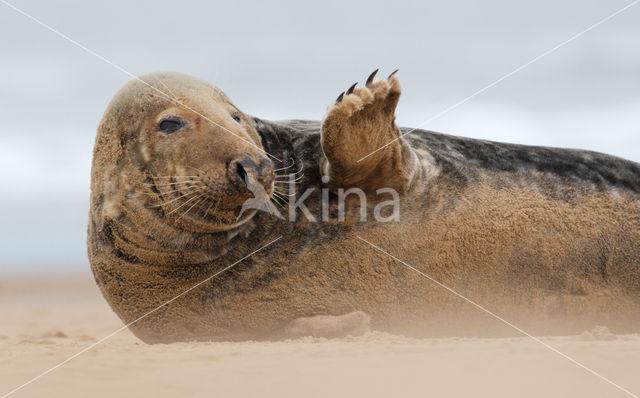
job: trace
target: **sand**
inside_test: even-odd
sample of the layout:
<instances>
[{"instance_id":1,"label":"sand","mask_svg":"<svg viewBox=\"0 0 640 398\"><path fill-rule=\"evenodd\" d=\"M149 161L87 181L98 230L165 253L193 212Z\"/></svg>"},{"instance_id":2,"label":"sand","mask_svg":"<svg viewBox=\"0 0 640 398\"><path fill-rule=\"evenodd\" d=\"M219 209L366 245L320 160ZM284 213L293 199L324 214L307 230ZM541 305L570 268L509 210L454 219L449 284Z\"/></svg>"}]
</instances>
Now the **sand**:
<instances>
[{"instance_id":1,"label":"sand","mask_svg":"<svg viewBox=\"0 0 640 398\"><path fill-rule=\"evenodd\" d=\"M144 396L163 397L189 396L262 397L466 397L632 397L529 338L485 339L415 339L375 332L360 337L331 340L305 338L293 341L270 343L255 342L233 343L185 343L149 346L139 341L128 330L124 330L16 392L11 397L58 397L81 396L104 397ZM0 397L123 326L105 303L88 273L51 277L4 277L0 279ZM635 394L640 394L640 335L612 335L604 327L575 336L543 338L547 343Z\"/></svg>"}]
</instances>

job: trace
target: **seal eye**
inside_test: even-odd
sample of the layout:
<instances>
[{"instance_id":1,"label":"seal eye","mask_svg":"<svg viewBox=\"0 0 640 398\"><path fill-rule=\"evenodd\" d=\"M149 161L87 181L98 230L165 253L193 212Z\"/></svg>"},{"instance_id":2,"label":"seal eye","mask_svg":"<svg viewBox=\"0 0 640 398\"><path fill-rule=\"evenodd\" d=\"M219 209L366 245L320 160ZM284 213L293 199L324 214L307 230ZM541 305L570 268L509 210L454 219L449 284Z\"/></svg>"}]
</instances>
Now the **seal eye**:
<instances>
[{"instance_id":1,"label":"seal eye","mask_svg":"<svg viewBox=\"0 0 640 398\"><path fill-rule=\"evenodd\" d=\"M242 122L241 121L241 117L240 119L239 115L235 114L232 114L232 118L238 123Z\"/></svg>"},{"instance_id":2,"label":"seal eye","mask_svg":"<svg viewBox=\"0 0 640 398\"><path fill-rule=\"evenodd\" d=\"M169 118L161 121L158 125L158 130L165 133L173 133L179 130L184 126L184 122L181 120L177 118Z\"/></svg>"}]
</instances>

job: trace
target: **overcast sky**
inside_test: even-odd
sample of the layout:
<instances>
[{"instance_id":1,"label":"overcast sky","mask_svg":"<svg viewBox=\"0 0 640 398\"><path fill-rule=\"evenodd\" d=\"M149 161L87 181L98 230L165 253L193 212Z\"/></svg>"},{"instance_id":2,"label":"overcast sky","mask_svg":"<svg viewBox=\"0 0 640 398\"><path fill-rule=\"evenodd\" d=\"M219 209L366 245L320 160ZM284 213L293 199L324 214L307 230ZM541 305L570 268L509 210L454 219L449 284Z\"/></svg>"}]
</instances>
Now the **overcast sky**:
<instances>
[{"instance_id":1,"label":"overcast sky","mask_svg":"<svg viewBox=\"0 0 640 398\"><path fill-rule=\"evenodd\" d=\"M327 105L356 80L362 82L374 68L386 74L397 68L404 92L398 109L398 123L412 128L492 83L630 3L618 0L600 1L505 1L491 0L316 2L285 1L265 2L227 1L223 2L107 1L12 1L14 5L134 75L163 70L192 74L221 87L244 112L269 119L303 118L320 119ZM90 158L96 127L110 99L131 77L8 7L0 3L0 184L2 191L0 198L0 270L82 269L87 266L85 250ZM640 4L629 9L423 127L465 136L530 144L587 148L640 160Z\"/></svg>"}]
</instances>

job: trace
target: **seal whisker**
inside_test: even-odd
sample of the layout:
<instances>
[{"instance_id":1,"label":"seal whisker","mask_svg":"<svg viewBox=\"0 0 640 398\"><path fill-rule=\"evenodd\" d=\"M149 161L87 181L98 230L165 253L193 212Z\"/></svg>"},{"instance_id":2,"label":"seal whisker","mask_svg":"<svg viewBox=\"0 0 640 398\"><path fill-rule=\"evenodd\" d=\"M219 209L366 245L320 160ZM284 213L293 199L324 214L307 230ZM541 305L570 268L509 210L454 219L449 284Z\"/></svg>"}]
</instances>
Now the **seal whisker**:
<instances>
[{"instance_id":1,"label":"seal whisker","mask_svg":"<svg viewBox=\"0 0 640 398\"><path fill-rule=\"evenodd\" d=\"M299 175L298 171L297 173L293 173L283 174L276 175L277 180L278 178L280 179L284 178L299 177L304 175L304 173L302 173Z\"/></svg>"},{"instance_id":2,"label":"seal whisker","mask_svg":"<svg viewBox=\"0 0 640 398\"><path fill-rule=\"evenodd\" d=\"M198 191L201 190L201 187L195 186L193 187L189 187L185 190L180 189L179 191L183 194L173 199L171 199L171 201L164 203L166 204L171 203L174 201Z\"/></svg>"},{"instance_id":3,"label":"seal whisker","mask_svg":"<svg viewBox=\"0 0 640 398\"><path fill-rule=\"evenodd\" d=\"M185 177L154 177L154 179L161 180L181 179L187 178ZM196 180L195 178L191 177L190 177L186 180Z\"/></svg>"},{"instance_id":4,"label":"seal whisker","mask_svg":"<svg viewBox=\"0 0 640 398\"><path fill-rule=\"evenodd\" d=\"M284 203L280 201L283 199L274 196L269 199L273 201L273 202L278 204L281 208L284 208Z\"/></svg>"},{"instance_id":5,"label":"seal whisker","mask_svg":"<svg viewBox=\"0 0 640 398\"><path fill-rule=\"evenodd\" d=\"M152 207L159 207L167 205L176 201L187 196L194 194L203 189L200 187L185 194L173 199L170 201L155 205L149 206Z\"/></svg>"},{"instance_id":6,"label":"seal whisker","mask_svg":"<svg viewBox=\"0 0 640 398\"><path fill-rule=\"evenodd\" d=\"M294 164L291 164L291 165L276 169L274 169L274 172L277 172L291 168Z\"/></svg>"},{"instance_id":7,"label":"seal whisker","mask_svg":"<svg viewBox=\"0 0 640 398\"><path fill-rule=\"evenodd\" d=\"M291 197L295 197L296 195L296 190L294 185L293 189L293 193L290 189L290 184L284 184L284 187L277 187L279 186L274 185L273 194L275 196L281 198L284 202L288 202L289 198ZM286 189L283 192L282 188Z\"/></svg>"},{"instance_id":8,"label":"seal whisker","mask_svg":"<svg viewBox=\"0 0 640 398\"><path fill-rule=\"evenodd\" d=\"M168 213L165 215L167 216L173 213L194 200L197 199L203 195L204 194L200 194L197 196L195 196L189 199L179 206Z\"/></svg>"},{"instance_id":9,"label":"seal whisker","mask_svg":"<svg viewBox=\"0 0 640 398\"><path fill-rule=\"evenodd\" d=\"M272 196L271 199L272 200L275 202L277 202L284 210L284 208L287 203L287 201L283 198L276 196Z\"/></svg>"},{"instance_id":10,"label":"seal whisker","mask_svg":"<svg viewBox=\"0 0 640 398\"><path fill-rule=\"evenodd\" d=\"M182 178L201 178L198 176L151 176L152 178L157 179L165 179Z\"/></svg>"},{"instance_id":11,"label":"seal whisker","mask_svg":"<svg viewBox=\"0 0 640 398\"><path fill-rule=\"evenodd\" d=\"M290 182L286 181L275 181L274 184L284 185L285 186L289 186L290 184Z\"/></svg>"},{"instance_id":12,"label":"seal whisker","mask_svg":"<svg viewBox=\"0 0 640 398\"><path fill-rule=\"evenodd\" d=\"M292 160L291 161L291 164L287 166L282 167L274 170L275 172L287 169L295 165L295 162L292 157L288 159Z\"/></svg>"},{"instance_id":13,"label":"seal whisker","mask_svg":"<svg viewBox=\"0 0 640 398\"><path fill-rule=\"evenodd\" d=\"M175 185L184 185L192 183L197 184L203 183L202 182L202 181L198 179L190 179L184 181L166 182L162 181L149 183L142 183L145 185L151 187L155 186L157 187Z\"/></svg>"},{"instance_id":14,"label":"seal whisker","mask_svg":"<svg viewBox=\"0 0 640 398\"><path fill-rule=\"evenodd\" d=\"M286 203L291 197L295 197L295 193L291 194L287 194L279 191L277 192L273 191L273 196L275 196L285 201Z\"/></svg>"},{"instance_id":15,"label":"seal whisker","mask_svg":"<svg viewBox=\"0 0 640 398\"><path fill-rule=\"evenodd\" d=\"M280 194L275 192L273 192L273 194L272 198L275 198L281 200L286 201L284 197Z\"/></svg>"},{"instance_id":16,"label":"seal whisker","mask_svg":"<svg viewBox=\"0 0 640 398\"><path fill-rule=\"evenodd\" d=\"M142 183L145 185L149 187L155 186L158 187L164 186L179 185L184 185L192 183L196 184L201 182L200 180L190 179L189 180L179 181L170 182L166 181L157 181L150 183Z\"/></svg>"},{"instance_id":17,"label":"seal whisker","mask_svg":"<svg viewBox=\"0 0 640 398\"><path fill-rule=\"evenodd\" d=\"M169 183L164 183L160 184L154 183L145 183L144 185L148 187L166 187L174 185L186 185L191 184L197 182L193 180L188 180L188 181Z\"/></svg>"},{"instance_id":18,"label":"seal whisker","mask_svg":"<svg viewBox=\"0 0 640 398\"><path fill-rule=\"evenodd\" d=\"M281 173L276 173L278 177L279 176L296 175L302 172L304 168L305 167L301 164L298 170L294 173L285 173L287 174ZM293 163L289 166L286 167L288 168L294 165L294 163Z\"/></svg>"},{"instance_id":19,"label":"seal whisker","mask_svg":"<svg viewBox=\"0 0 640 398\"><path fill-rule=\"evenodd\" d=\"M286 200L290 197L294 197L296 194L295 192L293 193L288 194L283 192L277 191L276 193L275 189L273 193L274 195Z\"/></svg>"},{"instance_id":20,"label":"seal whisker","mask_svg":"<svg viewBox=\"0 0 640 398\"><path fill-rule=\"evenodd\" d=\"M276 188L274 188L274 193L278 194L280 196L294 196L295 194L295 192L285 192L281 191Z\"/></svg>"},{"instance_id":21,"label":"seal whisker","mask_svg":"<svg viewBox=\"0 0 640 398\"><path fill-rule=\"evenodd\" d=\"M192 209L197 205L203 201L205 199L199 199L199 200L195 202L184 212L180 215L176 221L180 220L183 217ZM202 194L197 197L198 198L203 196L203 194Z\"/></svg>"},{"instance_id":22,"label":"seal whisker","mask_svg":"<svg viewBox=\"0 0 640 398\"><path fill-rule=\"evenodd\" d=\"M207 204L208 203L210 202L209 198L205 196L200 202L202 206L200 209L202 211L195 213L197 214L201 214L203 209L204 209Z\"/></svg>"},{"instance_id":23,"label":"seal whisker","mask_svg":"<svg viewBox=\"0 0 640 398\"><path fill-rule=\"evenodd\" d=\"M171 193L180 192L184 190L182 189L176 189L174 190L173 190L165 192L160 192L162 195ZM157 196L157 193L155 192L143 192L148 195Z\"/></svg>"},{"instance_id":24,"label":"seal whisker","mask_svg":"<svg viewBox=\"0 0 640 398\"><path fill-rule=\"evenodd\" d=\"M278 189L282 190L284 189L288 191L290 190L290 188L294 189L297 187L297 183L293 180L293 184L289 181L275 181L273 185L274 189Z\"/></svg>"},{"instance_id":25,"label":"seal whisker","mask_svg":"<svg viewBox=\"0 0 640 398\"><path fill-rule=\"evenodd\" d=\"M189 167L194 169L204 174L206 173L203 171L202 170L190 165L186 165L186 167Z\"/></svg>"},{"instance_id":26,"label":"seal whisker","mask_svg":"<svg viewBox=\"0 0 640 398\"><path fill-rule=\"evenodd\" d=\"M286 181L290 181L295 182L300 181L304 176L304 174L301 175L294 179L292 179L289 177L294 175L288 175L288 178L278 178L281 176L276 176L276 182Z\"/></svg>"},{"instance_id":27,"label":"seal whisker","mask_svg":"<svg viewBox=\"0 0 640 398\"><path fill-rule=\"evenodd\" d=\"M221 197L219 197L213 212L215 213L217 210L219 204L221 200Z\"/></svg>"},{"instance_id":28,"label":"seal whisker","mask_svg":"<svg viewBox=\"0 0 640 398\"><path fill-rule=\"evenodd\" d=\"M209 205L205 211L204 214L205 218L208 215L209 211L213 205L214 201L210 198L209 199Z\"/></svg>"},{"instance_id":29,"label":"seal whisker","mask_svg":"<svg viewBox=\"0 0 640 398\"><path fill-rule=\"evenodd\" d=\"M300 180L304 175L297 176L293 174L286 174L284 175L277 175L274 180L276 182L284 182L293 181L295 182Z\"/></svg>"}]
</instances>

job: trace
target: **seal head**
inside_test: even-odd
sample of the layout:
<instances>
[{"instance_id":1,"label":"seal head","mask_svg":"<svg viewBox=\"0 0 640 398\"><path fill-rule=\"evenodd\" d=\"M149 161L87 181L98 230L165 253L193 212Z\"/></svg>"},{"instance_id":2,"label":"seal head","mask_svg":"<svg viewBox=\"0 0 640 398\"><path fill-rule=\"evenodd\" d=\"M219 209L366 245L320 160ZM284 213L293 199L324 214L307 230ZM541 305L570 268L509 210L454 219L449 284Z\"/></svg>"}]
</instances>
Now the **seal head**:
<instances>
[{"instance_id":1,"label":"seal head","mask_svg":"<svg viewBox=\"0 0 640 398\"><path fill-rule=\"evenodd\" d=\"M127 191L113 185L118 181L127 184L137 192L144 192L146 196L136 198L148 208L157 207L156 214L170 220L181 228L195 232L229 231L244 222L255 212L247 212L238 219L242 204L253 195L250 188L252 184L259 184L269 196L272 192L275 174L270 160L264 151L259 137L250 119L234 106L224 93L205 82L189 76L173 73L149 74L132 81L119 91L108 108L99 127L94 154L94 192L103 199L95 201L98 213L118 215L118 204L127 201L122 197Z\"/></svg>"}]
</instances>

